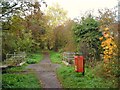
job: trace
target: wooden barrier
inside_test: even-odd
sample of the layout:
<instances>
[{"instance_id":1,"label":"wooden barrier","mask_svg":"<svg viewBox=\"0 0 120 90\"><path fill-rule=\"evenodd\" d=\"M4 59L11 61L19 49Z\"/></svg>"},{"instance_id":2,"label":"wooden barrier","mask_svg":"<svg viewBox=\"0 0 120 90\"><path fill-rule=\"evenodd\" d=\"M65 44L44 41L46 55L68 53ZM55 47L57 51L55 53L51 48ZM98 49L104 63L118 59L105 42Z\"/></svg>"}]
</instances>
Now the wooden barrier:
<instances>
[{"instance_id":1,"label":"wooden barrier","mask_svg":"<svg viewBox=\"0 0 120 90\"><path fill-rule=\"evenodd\" d=\"M77 54L78 54L80 53L70 52L64 52L63 55L63 61L70 63L68 64L73 64L74 60L74 56Z\"/></svg>"},{"instance_id":2,"label":"wooden barrier","mask_svg":"<svg viewBox=\"0 0 120 90\"><path fill-rule=\"evenodd\" d=\"M25 54L25 52L15 53L14 51L14 54L6 54L6 58L5 63L7 66L20 66L25 63L26 52Z\"/></svg>"}]
</instances>

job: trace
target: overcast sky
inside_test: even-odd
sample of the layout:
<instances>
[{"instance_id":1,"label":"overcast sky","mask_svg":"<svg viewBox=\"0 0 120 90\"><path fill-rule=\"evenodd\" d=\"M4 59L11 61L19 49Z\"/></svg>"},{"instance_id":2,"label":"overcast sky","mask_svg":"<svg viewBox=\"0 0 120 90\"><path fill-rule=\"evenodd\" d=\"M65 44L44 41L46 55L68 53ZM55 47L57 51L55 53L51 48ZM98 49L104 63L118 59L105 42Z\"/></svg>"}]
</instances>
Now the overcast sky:
<instances>
[{"instance_id":1,"label":"overcast sky","mask_svg":"<svg viewBox=\"0 0 120 90\"><path fill-rule=\"evenodd\" d=\"M68 17L72 18L76 18L75 17L83 15L86 11L91 10L97 11L99 9L108 8L112 8L118 5L118 0L44 0L47 2L48 6L50 6L54 3L57 3L58 1L58 3L62 8L68 12ZM96 12L95 13L96 15Z\"/></svg>"}]
</instances>

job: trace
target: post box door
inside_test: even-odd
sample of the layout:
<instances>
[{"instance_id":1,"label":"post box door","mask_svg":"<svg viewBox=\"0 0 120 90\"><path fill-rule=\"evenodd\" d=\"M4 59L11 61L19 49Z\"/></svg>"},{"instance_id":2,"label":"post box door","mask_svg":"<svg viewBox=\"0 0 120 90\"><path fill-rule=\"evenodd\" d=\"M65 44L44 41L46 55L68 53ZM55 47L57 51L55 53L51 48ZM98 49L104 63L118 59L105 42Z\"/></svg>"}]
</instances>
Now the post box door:
<instances>
[{"instance_id":1,"label":"post box door","mask_svg":"<svg viewBox=\"0 0 120 90\"><path fill-rule=\"evenodd\" d=\"M78 65L78 72L84 72L84 65L83 56L79 56Z\"/></svg>"},{"instance_id":2,"label":"post box door","mask_svg":"<svg viewBox=\"0 0 120 90\"><path fill-rule=\"evenodd\" d=\"M78 56L76 56L74 57L75 61L74 60L75 63L75 71L78 72Z\"/></svg>"}]
</instances>

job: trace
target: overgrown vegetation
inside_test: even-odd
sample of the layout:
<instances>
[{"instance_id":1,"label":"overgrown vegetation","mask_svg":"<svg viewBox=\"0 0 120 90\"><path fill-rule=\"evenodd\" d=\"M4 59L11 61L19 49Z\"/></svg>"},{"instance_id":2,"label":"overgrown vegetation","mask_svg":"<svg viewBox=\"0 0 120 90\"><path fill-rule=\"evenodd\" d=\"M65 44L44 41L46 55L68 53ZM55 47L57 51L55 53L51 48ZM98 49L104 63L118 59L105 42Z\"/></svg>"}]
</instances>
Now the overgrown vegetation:
<instances>
[{"instance_id":1,"label":"overgrown vegetation","mask_svg":"<svg viewBox=\"0 0 120 90\"><path fill-rule=\"evenodd\" d=\"M88 17L82 17L82 20L80 22L76 23L74 27L73 28L74 33L76 38L76 41L78 45L78 50L76 51L81 52L82 52L84 57L88 60L93 60L91 59L97 60L95 59L100 59L100 53L102 52L101 45L100 47L101 41L100 43L99 39L102 35L102 32L99 31L99 27L97 26L99 26L99 22L90 15L86 16Z\"/></svg>"},{"instance_id":2,"label":"overgrown vegetation","mask_svg":"<svg viewBox=\"0 0 120 90\"><path fill-rule=\"evenodd\" d=\"M75 72L75 70L74 66L65 66L64 64L60 63L61 65L61 67L57 69L57 73L56 71L59 81L60 79L61 85L62 83L63 88L118 88L118 78L114 77L108 77L103 75L104 70L103 68L103 64L104 62L102 61L100 61L96 63L95 66L91 67L91 66L85 64L85 74L83 77L82 73ZM60 53L56 52L52 52L54 51L50 52L51 61L54 63L59 63L59 59L61 62L61 58L59 57L60 55Z\"/></svg>"},{"instance_id":3,"label":"overgrown vegetation","mask_svg":"<svg viewBox=\"0 0 120 90\"><path fill-rule=\"evenodd\" d=\"M96 19L96 18L91 17L91 13L90 16L85 17L82 17L80 21L76 23L73 29L76 39L78 46L78 51L83 53L83 55L85 58L86 66L90 66L91 65L94 69L95 67L100 60L102 62L99 64L102 64L101 71L97 73L101 73L103 77L107 78L108 79L113 78L118 79L119 75L120 75L119 71L118 56L118 42L116 41L118 38L119 37L114 34L118 34L118 33L114 27L114 24L119 25L115 19L115 12L108 9L104 9L104 11L100 10L99 11L100 16Z\"/></svg>"},{"instance_id":4,"label":"overgrown vegetation","mask_svg":"<svg viewBox=\"0 0 120 90\"><path fill-rule=\"evenodd\" d=\"M58 52L50 51L50 59L52 63L60 63L58 64L62 63L61 56L62 55Z\"/></svg>"},{"instance_id":5,"label":"overgrown vegetation","mask_svg":"<svg viewBox=\"0 0 120 90\"><path fill-rule=\"evenodd\" d=\"M25 65L19 66L9 67L4 70L3 68L2 73L13 73L25 71L25 67L27 66L27 63L23 64Z\"/></svg>"},{"instance_id":6,"label":"overgrown vegetation","mask_svg":"<svg viewBox=\"0 0 120 90\"><path fill-rule=\"evenodd\" d=\"M20 89L25 88L41 88L40 84L38 80L34 74L3 74L2 77L2 86L3 90L5 88L22 88Z\"/></svg>"},{"instance_id":7,"label":"overgrown vegetation","mask_svg":"<svg viewBox=\"0 0 120 90\"><path fill-rule=\"evenodd\" d=\"M69 67L63 66L59 68L57 72L60 79L64 87L79 87L83 88L88 87L94 88L95 87L101 88L102 87L117 87L117 82L116 82L120 75L119 64L118 59L120 55L118 55L119 50L119 45L118 41L119 37L118 25L120 25L119 21L116 20L117 15L115 14L114 10L106 9L102 10L98 10L99 12L99 16L94 16L90 13L80 18L72 20L67 17L67 12L60 7L60 5L56 4L48 8L46 12L41 10L42 5L48 6L46 2L43 0L32 2L27 2L19 0L7 1L4 0L0 1L0 5L2 9L1 16L0 16L2 23L2 33L0 31L0 36L2 35L2 39L0 38L3 42L1 43L2 49L2 61L6 61L6 57L7 53L12 54L21 52L25 52L27 55L27 63L32 64L40 62L43 58L42 54L37 52L39 51L50 50L50 58L53 63L57 63L61 64L61 57L62 57L60 53L67 52L81 52L85 59L86 68L86 73L84 77L79 73L74 72L74 67ZM32 79L28 80L31 76L13 74L3 74L3 87L29 87L28 82L33 81L33 82L37 79ZM20 60L15 58L11 56L10 59L6 64L11 66L15 66L19 63L26 60L20 58ZM25 70L23 67L15 67L7 70L6 72L19 71ZM21 85L20 77L26 79L24 85ZM38 87L36 82L35 84L37 88ZM15 75L15 78L12 76ZM16 83L19 80L20 82ZM12 80L13 77L13 82Z\"/></svg>"},{"instance_id":8,"label":"overgrown vegetation","mask_svg":"<svg viewBox=\"0 0 120 90\"><path fill-rule=\"evenodd\" d=\"M4 70L2 70L2 86L3 90L5 88L41 88L41 84L38 79L34 73L29 73L31 72L28 72L32 70L27 70L26 72L26 67L29 63L30 64L41 62L39 61L43 59L43 55L41 53L33 54L30 53L28 57L27 56L27 61L24 65L20 66L9 67Z\"/></svg>"},{"instance_id":9,"label":"overgrown vegetation","mask_svg":"<svg viewBox=\"0 0 120 90\"><path fill-rule=\"evenodd\" d=\"M34 64L40 62L43 58L43 54L39 53L34 54L36 53L32 54L29 54L27 58L27 63L30 64Z\"/></svg>"},{"instance_id":10,"label":"overgrown vegetation","mask_svg":"<svg viewBox=\"0 0 120 90\"><path fill-rule=\"evenodd\" d=\"M61 83L62 84L64 88L114 88L118 87L118 80L114 78L105 79L107 78L97 76L97 75L98 74L101 72L94 71L94 70L99 67L95 67L94 69L90 68L92 69L88 68L85 68L85 76L82 75L82 73L79 73L75 72L74 67L69 67L62 65L61 68L60 68L57 70L57 74ZM96 75L95 72L98 73ZM101 69L101 67L98 68Z\"/></svg>"}]
</instances>

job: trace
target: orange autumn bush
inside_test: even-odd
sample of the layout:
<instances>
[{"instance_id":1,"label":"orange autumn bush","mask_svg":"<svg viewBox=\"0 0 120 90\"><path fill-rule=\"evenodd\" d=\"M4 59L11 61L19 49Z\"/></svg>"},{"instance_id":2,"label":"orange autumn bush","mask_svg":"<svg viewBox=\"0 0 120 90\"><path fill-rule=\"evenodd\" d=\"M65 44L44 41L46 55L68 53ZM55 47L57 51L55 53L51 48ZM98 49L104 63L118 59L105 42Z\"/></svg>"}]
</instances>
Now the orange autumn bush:
<instances>
[{"instance_id":1,"label":"orange autumn bush","mask_svg":"<svg viewBox=\"0 0 120 90\"><path fill-rule=\"evenodd\" d=\"M114 43L114 39L112 35L111 36L109 30L111 29L107 28L104 28L103 31L103 37L100 37L99 40L101 41L101 45L103 49L103 55L104 67L104 71L105 71L107 76L111 75L112 70L111 72L113 64L117 64L118 63L114 63L117 61L113 58L115 58L117 54L117 46L115 42Z\"/></svg>"},{"instance_id":2,"label":"orange autumn bush","mask_svg":"<svg viewBox=\"0 0 120 90\"><path fill-rule=\"evenodd\" d=\"M105 12L99 11L100 13L100 21L99 19L100 25L100 29L102 33L102 37L99 38L99 39L101 42L101 46L103 49L103 71L105 72L103 72L105 76L110 76L114 77L112 76L117 76L119 72L118 69L118 60L117 56L118 58L118 52L117 54L118 50L118 47L116 42L116 38L114 37L116 33L114 29L115 29L117 28L112 26L115 24L115 21L116 23L115 18L113 12L108 9L106 9Z\"/></svg>"}]
</instances>

